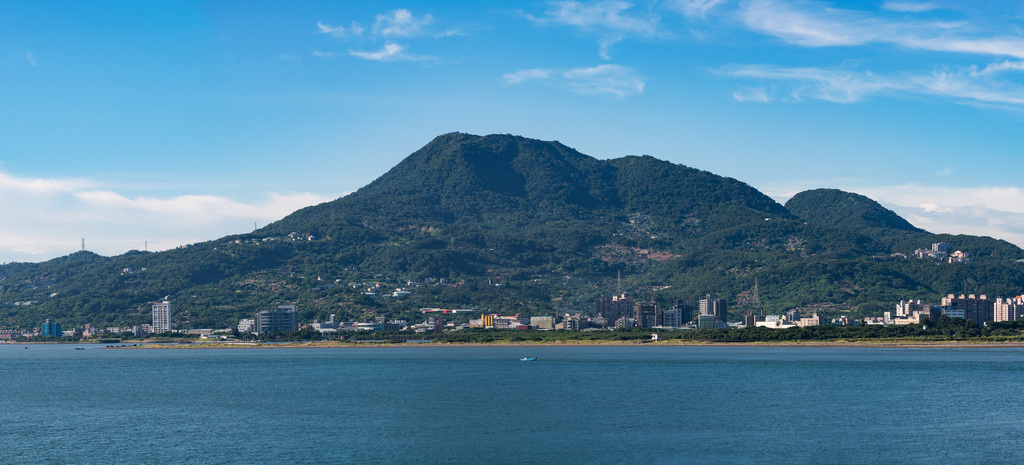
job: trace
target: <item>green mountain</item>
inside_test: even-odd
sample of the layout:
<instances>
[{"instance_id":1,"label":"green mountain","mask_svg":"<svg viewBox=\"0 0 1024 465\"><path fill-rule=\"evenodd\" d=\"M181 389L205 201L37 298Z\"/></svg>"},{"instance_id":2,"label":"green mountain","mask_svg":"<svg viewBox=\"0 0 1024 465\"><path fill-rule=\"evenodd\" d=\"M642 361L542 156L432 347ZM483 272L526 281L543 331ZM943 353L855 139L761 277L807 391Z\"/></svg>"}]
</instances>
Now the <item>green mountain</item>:
<instances>
[{"instance_id":1,"label":"green mountain","mask_svg":"<svg viewBox=\"0 0 1024 465\"><path fill-rule=\"evenodd\" d=\"M786 209L806 221L821 226L856 231L868 228L880 228L919 232L920 230L892 211L865 196L834 189L815 189L802 192L791 198L785 205Z\"/></svg>"},{"instance_id":2,"label":"green mountain","mask_svg":"<svg viewBox=\"0 0 1024 465\"><path fill-rule=\"evenodd\" d=\"M180 327L223 327L277 302L297 302L302 320L325 319L330 313L347 320L363 320L379 315L419 320L419 308L476 306L503 313L546 314L590 311L594 297L620 288L637 298L694 305L698 296L711 293L730 300L735 312L754 306L754 280L758 280L761 305L771 313L806 306L831 314L875 314L906 298L936 299L953 291L1017 296L1024 287L1024 251L1008 243L984 237L936 235L921 231L864 196L832 190L815 190L796 195L785 207L740 181L641 155L600 161L560 144L506 135L478 136L454 133L440 136L374 181L346 197L298 211L253 233L232 236L160 253L133 252L110 258L83 252L38 264L0 265L0 326L34 327L48 317L72 326L90 322L98 326L138 324L149 321L149 302L169 294L175 300L175 323ZM973 254L970 263L951 264L900 256L941 241ZM409 288L413 295L401 299L382 296L400 286Z\"/></svg>"}]
</instances>

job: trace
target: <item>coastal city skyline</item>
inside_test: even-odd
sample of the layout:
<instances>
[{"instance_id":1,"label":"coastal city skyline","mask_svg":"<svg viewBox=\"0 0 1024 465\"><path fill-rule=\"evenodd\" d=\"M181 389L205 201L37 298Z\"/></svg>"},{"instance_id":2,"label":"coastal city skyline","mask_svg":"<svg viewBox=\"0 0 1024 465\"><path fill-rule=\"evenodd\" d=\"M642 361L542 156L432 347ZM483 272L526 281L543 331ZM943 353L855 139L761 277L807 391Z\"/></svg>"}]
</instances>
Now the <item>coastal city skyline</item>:
<instances>
[{"instance_id":1,"label":"coastal city skyline","mask_svg":"<svg viewBox=\"0 0 1024 465\"><path fill-rule=\"evenodd\" d=\"M46 260L84 248L111 256L133 249L161 250L252 230L302 207L332 200L365 185L439 134L455 131L477 134L507 133L560 142L601 160L639 153L736 178L781 201L806 188L834 187L866 195L930 232L987 235L1024 245L1024 196L1017 181L1000 173L1024 169L1018 150L1023 103L1024 36L1017 27L1023 8L1013 3L874 1L868 2L679 0L658 2L576 1L501 2L473 5L427 2L339 4L320 1L288 6L193 2L160 5L115 3L11 2L5 10L2 55L4 122L0 127L1 262Z\"/></svg>"}]
</instances>

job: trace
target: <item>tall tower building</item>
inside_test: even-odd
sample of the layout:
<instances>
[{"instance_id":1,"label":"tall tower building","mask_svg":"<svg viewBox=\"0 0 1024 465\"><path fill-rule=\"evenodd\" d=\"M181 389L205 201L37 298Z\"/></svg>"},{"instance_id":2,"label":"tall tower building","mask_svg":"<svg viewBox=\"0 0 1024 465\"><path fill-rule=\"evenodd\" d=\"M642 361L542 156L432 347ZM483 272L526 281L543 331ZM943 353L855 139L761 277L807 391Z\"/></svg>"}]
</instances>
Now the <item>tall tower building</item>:
<instances>
[{"instance_id":1,"label":"tall tower building","mask_svg":"<svg viewBox=\"0 0 1024 465\"><path fill-rule=\"evenodd\" d=\"M652 300L651 302L637 302L635 305L635 318L637 326L643 328L648 328L663 325L663 317L657 303Z\"/></svg>"},{"instance_id":2,"label":"tall tower building","mask_svg":"<svg viewBox=\"0 0 1024 465\"><path fill-rule=\"evenodd\" d=\"M623 318L634 318L634 301L625 294L620 295L609 297L601 296L595 302L595 315L602 318L606 318L609 326L613 326L619 320Z\"/></svg>"},{"instance_id":3,"label":"tall tower building","mask_svg":"<svg viewBox=\"0 0 1024 465\"><path fill-rule=\"evenodd\" d=\"M153 332L157 334L171 331L171 318L172 314L170 297L168 296L161 301L153 302L152 311L152 324Z\"/></svg>"},{"instance_id":4,"label":"tall tower building","mask_svg":"<svg viewBox=\"0 0 1024 465\"><path fill-rule=\"evenodd\" d=\"M60 324L52 321L51 319L46 319L44 323L41 326L40 335L44 337L62 337L63 333Z\"/></svg>"},{"instance_id":5,"label":"tall tower building","mask_svg":"<svg viewBox=\"0 0 1024 465\"><path fill-rule=\"evenodd\" d=\"M972 294L966 296L962 294L958 297L951 294L941 300L942 308L952 308L964 311L964 318L972 321L980 326L989 321L994 321L994 301L989 299L986 295L976 296Z\"/></svg>"},{"instance_id":6,"label":"tall tower building","mask_svg":"<svg viewBox=\"0 0 1024 465\"><path fill-rule=\"evenodd\" d=\"M717 299L710 295L707 295L699 300L699 315L712 315L715 321L727 322L727 304L725 299Z\"/></svg>"}]
</instances>

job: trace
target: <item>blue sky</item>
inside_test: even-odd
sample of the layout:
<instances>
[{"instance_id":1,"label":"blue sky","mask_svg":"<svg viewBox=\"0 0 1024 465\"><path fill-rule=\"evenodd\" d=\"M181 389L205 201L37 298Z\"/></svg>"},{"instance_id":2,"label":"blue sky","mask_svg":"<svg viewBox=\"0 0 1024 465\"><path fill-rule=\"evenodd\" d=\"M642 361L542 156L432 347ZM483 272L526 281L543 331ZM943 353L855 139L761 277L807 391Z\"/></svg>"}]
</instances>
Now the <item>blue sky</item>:
<instances>
[{"instance_id":1,"label":"blue sky","mask_svg":"<svg viewBox=\"0 0 1024 465\"><path fill-rule=\"evenodd\" d=\"M1024 172L1024 4L1008 1L881 1L847 2L748 0L406 2L239 2L12 1L0 9L0 262L44 260L85 248L108 256L136 249L160 250L246 231L281 218L297 208L337 198L370 182L437 135L454 131L478 134L507 133L560 142L599 159L642 153L742 180L781 201L807 188L835 187L868 195L929 231L988 235L1024 245L1024 200L1019 173Z\"/></svg>"}]
</instances>

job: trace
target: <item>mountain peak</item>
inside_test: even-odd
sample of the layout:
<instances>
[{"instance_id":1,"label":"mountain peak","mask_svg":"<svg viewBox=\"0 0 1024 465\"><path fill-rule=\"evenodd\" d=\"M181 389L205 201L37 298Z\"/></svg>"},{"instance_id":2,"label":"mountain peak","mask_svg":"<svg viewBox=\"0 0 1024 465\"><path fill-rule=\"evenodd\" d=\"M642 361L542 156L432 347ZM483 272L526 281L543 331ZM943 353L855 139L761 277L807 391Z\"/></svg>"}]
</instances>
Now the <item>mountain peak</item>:
<instances>
[{"instance_id":1,"label":"mountain peak","mask_svg":"<svg viewBox=\"0 0 1024 465\"><path fill-rule=\"evenodd\" d=\"M806 190L791 198L785 205L790 212L804 220L815 225L856 231L865 228L883 228L910 231L922 231L894 212L884 207L877 202L865 196L836 189L823 189Z\"/></svg>"}]
</instances>

